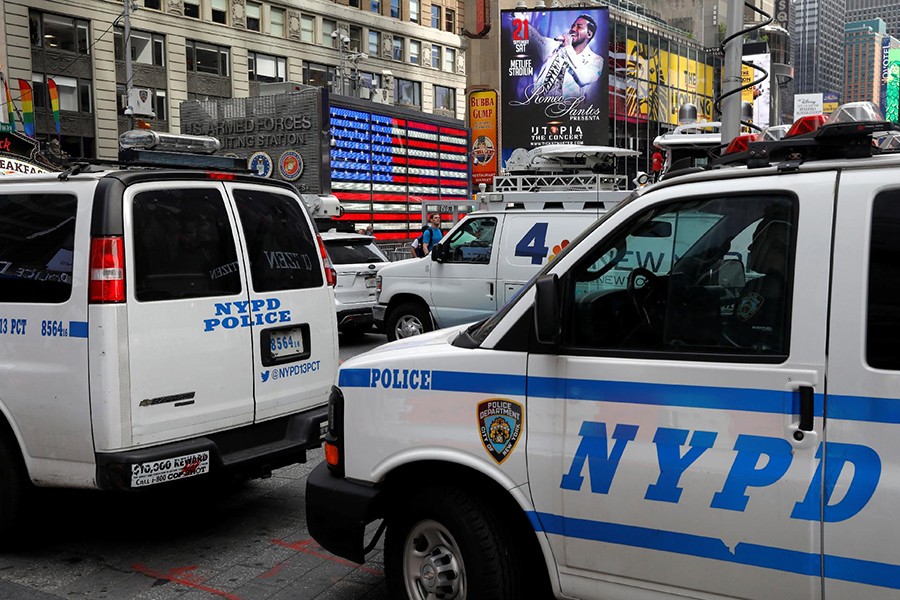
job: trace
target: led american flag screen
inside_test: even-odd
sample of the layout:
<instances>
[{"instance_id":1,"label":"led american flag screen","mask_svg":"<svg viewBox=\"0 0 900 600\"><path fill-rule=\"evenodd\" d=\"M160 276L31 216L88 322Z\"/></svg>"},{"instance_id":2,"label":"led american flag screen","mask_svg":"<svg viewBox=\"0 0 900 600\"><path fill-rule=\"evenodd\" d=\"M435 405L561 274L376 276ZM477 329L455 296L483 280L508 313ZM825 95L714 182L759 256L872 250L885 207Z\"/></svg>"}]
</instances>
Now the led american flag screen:
<instances>
[{"instance_id":1,"label":"led american flag screen","mask_svg":"<svg viewBox=\"0 0 900 600\"><path fill-rule=\"evenodd\" d=\"M438 123L403 118L344 107L330 106L330 124L333 143L331 149L331 192L340 200L345 212L343 220L354 221L359 228L372 223L378 239L406 239L418 235L421 228L422 203L430 210L448 210L447 205L470 198L469 132L465 129Z\"/></svg>"}]
</instances>

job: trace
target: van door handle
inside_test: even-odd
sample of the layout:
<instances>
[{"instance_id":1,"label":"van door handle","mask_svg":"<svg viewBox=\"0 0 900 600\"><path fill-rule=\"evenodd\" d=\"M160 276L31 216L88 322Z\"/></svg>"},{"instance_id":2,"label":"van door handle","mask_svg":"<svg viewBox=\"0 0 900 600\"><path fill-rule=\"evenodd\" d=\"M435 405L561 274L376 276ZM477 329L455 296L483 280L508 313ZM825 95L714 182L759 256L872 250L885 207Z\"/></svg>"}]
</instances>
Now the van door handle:
<instances>
[{"instance_id":1,"label":"van door handle","mask_svg":"<svg viewBox=\"0 0 900 600\"><path fill-rule=\"evenodd\" d=\"M814 422L814 390L812 386L799 386L800 402L800 412L799 425L798 429L802 431L812 431Z\"/></svg>"},{"instance_id":2,"label":"van door handle","mask_svg":"<svg viewBox=\"0 0 900 600\"><path fill-rule=\"evenodd\" d=\"M488 287L488 299L493 300L494 296L494 285L491 281L487 283Z\"/></svg>"}]
</instances>

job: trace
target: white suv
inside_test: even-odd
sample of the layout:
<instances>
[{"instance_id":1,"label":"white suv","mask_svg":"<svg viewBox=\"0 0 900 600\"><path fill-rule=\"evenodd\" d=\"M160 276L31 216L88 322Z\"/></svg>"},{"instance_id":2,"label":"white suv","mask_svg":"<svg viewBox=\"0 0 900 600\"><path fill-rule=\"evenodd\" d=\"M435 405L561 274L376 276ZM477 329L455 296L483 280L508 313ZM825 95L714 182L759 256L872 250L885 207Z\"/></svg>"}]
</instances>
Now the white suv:
<instances>
[{"instance_id":1,"label":"white suv","mask_svg":"<svg viewBox=\"0 0 900 600\"><path fill-rule=\"evenodd\" d=\"M327 232L321 234L327 253L336 272L335 301L339 331L345 336L360 336L371 330L373 323L372 309L376 302L376 276L382 267L389 264L389 260L376 244L372 236L349 233Z\"/></svg>"}]
</instances>

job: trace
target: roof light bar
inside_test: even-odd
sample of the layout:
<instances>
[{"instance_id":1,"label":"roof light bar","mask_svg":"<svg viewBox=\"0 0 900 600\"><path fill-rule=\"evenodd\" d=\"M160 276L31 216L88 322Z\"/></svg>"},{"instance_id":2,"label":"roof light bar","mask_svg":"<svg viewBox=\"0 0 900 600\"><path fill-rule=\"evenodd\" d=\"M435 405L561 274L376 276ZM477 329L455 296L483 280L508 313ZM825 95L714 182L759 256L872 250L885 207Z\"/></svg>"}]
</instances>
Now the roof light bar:
<instances>
[{"instance_id":1,"label":"roof light bar","mask_svg":"<svg viewBox=\"0 0 900 600\"><path fill-rule=\"evenodd\" d=\"M212 137L162 133L150 130L132 130L124 133L119 137L119 145L121 149L139 149L160 151L211 154L220 149L221 145L218 139Z\"/></svg>"},{"instance_id":2,"label":"roof light bar","mask_svg":"<svg viewBox=\"0 0 900 600\"><path fill-rule=\"evenodd\" d=\"M825 116L821 114L802 117L793 124L784 136L783 139L794 137L816 131L820 127L826 122Z\"/></svg>"},{"instance_id":3,"label":"roof light bar","mask_svg":"<svg viewBox=\"0 0 900 600\"><path fill-rule=\"evenodd\" d=\"M728 145L723 154L726 155L734 154L747 151L750 143L757 140L757 134L743 134L735 137Z\"/></svg>"}]
</instances>

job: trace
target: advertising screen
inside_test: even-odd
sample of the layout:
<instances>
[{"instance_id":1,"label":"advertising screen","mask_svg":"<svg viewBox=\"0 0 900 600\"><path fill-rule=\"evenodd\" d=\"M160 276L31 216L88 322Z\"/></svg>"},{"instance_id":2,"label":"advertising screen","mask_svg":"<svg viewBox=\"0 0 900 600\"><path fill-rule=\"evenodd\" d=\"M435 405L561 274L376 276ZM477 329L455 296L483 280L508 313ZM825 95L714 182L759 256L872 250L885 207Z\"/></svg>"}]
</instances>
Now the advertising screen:
<instances>
[{"instance_id":1,"label":"advertising screen","mask_svg":"<svg viewBox=\"0 0 900 600\"><path fill-rule=\"evenodd\" d=\"M608 74L606 69L609 40L609 9L592 7L579 9L501 10L501 91L503 160L504 164L515 148L529 149L548 144L608 144Z\"/></svg>"}]
</instances>

